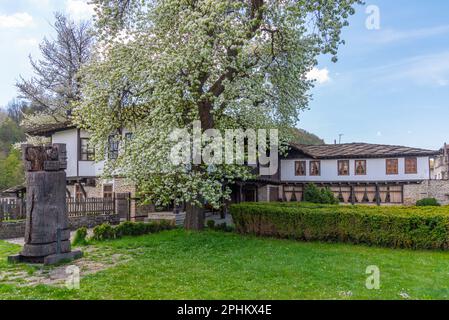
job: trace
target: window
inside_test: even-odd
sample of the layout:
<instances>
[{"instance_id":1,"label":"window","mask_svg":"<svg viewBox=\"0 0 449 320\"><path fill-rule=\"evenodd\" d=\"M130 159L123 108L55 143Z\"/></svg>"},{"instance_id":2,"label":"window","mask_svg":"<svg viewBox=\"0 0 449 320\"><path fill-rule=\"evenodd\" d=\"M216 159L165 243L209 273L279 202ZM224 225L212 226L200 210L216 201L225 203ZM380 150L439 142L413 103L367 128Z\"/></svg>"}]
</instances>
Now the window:
<instances>
[{"instance_id":1,"label":"window","mask_svg":"<svg viewBox=\"0 0 449 320\"><path fill-rule=\"evenodd\" d=\"M129 132L125 134L125 139L127 140L131 140L133 137L133 133L131 132Z\"/></svg>"},{"instance_id":2,"label":"window","mask_svg":"<svg viewBox=\"0 0 449 320\"><path fill-rule=\"evenodd\" d=\"M341 176L348 176L350 175L349 160L339 160L338 163L338 175Z\"/></svg>"},{"instance_id":3,"label":"window","mask_svg":"<svg viewBox=\"0 0 449 320\"><path fill-rule=\"evenodd\" d=\"M118 158L119 148L119 141L115 138L116 137L112 135L108 137L109 151L109 159L112 160L116 159Z\"/></svg>"},{"instance_id":4,"label":"window","mask_svg":"<svg viewBox=\"0 0 449 320\"><path fill-rule=\"evenodd\" d=\"M367 170L366 168L367 164L366 160L356 160L355 163L355 174L358 175L365 175L367 174Z\"/></svg>"},{"instance_id":5,"label":"window","mask_svg":"<svg viewBox=\"0 0 449 320\"><path fill-rule=\"evenodd\" d=\"M398 173L398 159L387 159L386 162L386 174L389 175L397 175Z\"/></svg>"},{"instance_id":6,"label":"window","mask_svg":"<svg viewBox=\"0 0 449 320\"><path fill-rule=\"evenodd\" d=\"M103 198L107 198L109 199L113 198L113 186L111 185L104 185L103 188Z\"/></svg>"},{"instance_id":7,"label":"window","mask_svg":"<svg viewBox=\"0 0 449 320\"><path fill-rule=\"evenodd\" d=\"M417 158L406 158L405 161L405 174L417 174Z\"/></svg>"},{"instance_id":8,"label":"window","mask_svg":"<svg viewBox=\"0 0 449 320\"><path fill-rule=\"evenodd\" d=\"M83 161L94 161L95 155L93 148L90 146L89 139L87 138L80 138L80 160Z\"/></svg>"},{"instance_id":9,"label":"window","mask_svg":"<svg viewBox=\"0 0 449 320\"><path fill-rule=\"evenodd\" d=\"M306 161L296 161L295 164L295 176L306 176Z\"/></svg>"},{"instance_id":10,"label":"window","mask_svg":"<svg viewBox=\"0 0 449 320\"><path fill-rule=\"evenodd\" d=\"M77 200L81 200L85 198L85 195L83 191L84 191L82 185L81 185L77 183L76 185L75 183L75 199Z\"/></svg>"},{"instance_id":11,"label":"window","mask_svg":"<svg viewBox=\"0 0 449 320\"><path fill-rule=\"evenodd\" d=\"M310 175L313 176L320 176L320 161L310 161Z\"/></svg>"}]
</instances>

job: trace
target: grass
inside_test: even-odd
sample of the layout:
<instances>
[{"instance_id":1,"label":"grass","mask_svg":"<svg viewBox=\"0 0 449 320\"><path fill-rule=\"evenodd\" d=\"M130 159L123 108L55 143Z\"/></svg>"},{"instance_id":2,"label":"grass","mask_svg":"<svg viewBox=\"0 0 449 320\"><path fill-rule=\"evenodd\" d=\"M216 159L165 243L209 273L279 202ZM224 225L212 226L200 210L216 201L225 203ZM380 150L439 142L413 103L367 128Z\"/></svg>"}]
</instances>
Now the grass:
<instances>
[{"instance_id":1,"label":"grass","mask_svg":"<svg viewBox=\"0 0 449 320\"><path fill-rule=\"evenodd\" d=\"M156 234L92 244L107 255L124 253L130 261L82 278L80 290L71 290L49 286L24 287L19 284L0 284L0 299L400 299L407 297L414 299L449 299L449 252L396 250L343 244L305 243L286 240L262 239L234 234L208 231L201 233L190 233L179 229ZM381 272L381 290L368 290L365 286L366 276L365 271L368 265L377 265ZM23 265L11 266L5 263L6 256L18 252L20 248L0 241L0 273L14 268L30 268ZM86 259L104 259L90 256Z\"/></svg>"}]
</instances>

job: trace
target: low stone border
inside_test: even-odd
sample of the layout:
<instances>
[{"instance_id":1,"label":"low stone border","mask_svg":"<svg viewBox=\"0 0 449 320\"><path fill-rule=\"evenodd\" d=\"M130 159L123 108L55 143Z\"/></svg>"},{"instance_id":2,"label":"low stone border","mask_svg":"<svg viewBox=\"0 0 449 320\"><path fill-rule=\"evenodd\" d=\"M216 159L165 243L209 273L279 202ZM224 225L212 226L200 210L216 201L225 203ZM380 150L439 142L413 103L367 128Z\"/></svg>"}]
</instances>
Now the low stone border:
<instances>
[{"instance_id":1,"label":"low stone border","mask_svg":"<svg viewBox=\"0 0 449 320\"><path fill-rule=\"evenodd\" d=\"M114 225L120 223L120 219L118 215L101 215L97 216L91 215L93 216L89 216L73 217L69 218L70 229L75 230L82 227L92 228L96 226L104 223L108 223ZM25 221L9 222L0 222L0 240L19 238L24 237L25 231Z\"/></svg>"},{"instance_id":2,"label":"low stone border","mask_svg":"<svg viewBox=\"0 0 449 320\"><path fill-rule=\"evenodd\" d=\"M0 239L2 240L6 239L19 238L24 236L25 232L25 221L19 221L15 222L1 222L0 225Z\"/></svg>"}]
</instances>

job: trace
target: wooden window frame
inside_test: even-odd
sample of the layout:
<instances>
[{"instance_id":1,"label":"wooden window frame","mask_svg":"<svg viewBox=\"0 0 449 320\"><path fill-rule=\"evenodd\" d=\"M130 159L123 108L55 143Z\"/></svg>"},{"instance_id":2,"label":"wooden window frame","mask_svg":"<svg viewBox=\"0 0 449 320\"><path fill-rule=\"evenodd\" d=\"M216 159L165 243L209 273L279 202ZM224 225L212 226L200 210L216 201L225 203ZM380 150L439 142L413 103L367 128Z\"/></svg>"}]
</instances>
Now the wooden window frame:
<instances>
[{"instance_id":1,"label":"wooden window frame","mask_svg":"<svg viewBox=\"0 0 449 320\"><path fill-rule=\"evenodd\" d=\"M90 138L81 138L80 136L79 141L80 145L79 150L80 150L79 155L79 161L95 161L95 151L90 148L89 145ZM83 150L83 141L87 141L87 143L86 150ZM84 160L83 157L85 154L86 158Z\"/></svg>"},{"instance_id":2,"label":"wooden window frame","mask_svg":"<svg viewBox=\"0 0 449 320\"><path fill-rule=\"evenodd\" d=\"M406 157L404 161L404 167L405 165L404 171L405 169L405 174L417 174L418 172L418 161L417 157ZM414 171L409 171L408 169L407 162L411 160L415 161L414 162Z\"/></svg>"},{"instance_id":3,"label":"wooden window frame","mask_svg":"<svg viewBox=\"0 0 449 320\"><path fill-rule=\"evenodd\" d=\"M113 197L114 192L113 191L113 185L109 184L105 184L102 189L103 193L103 198L108 198L112 199ZM112 189L109 191L105 191L106 186L107 187ZM108 197L104 196L107 194L111 196Z\"/></svg>"},{"instance_id":4,"label":"wooden window frame","mask_svg":"<svg viewBox=\"0 0 449 320\"><path fill-rule=\"evenodd\" d=\"M350 176L350 161L348 160L338 160L337 162L337 166L338 176ZM347 163L348 170L347 174L344 174L340 172L340 164L343 163Z\"/></svg>"},{"instance_id":5,"label":"wooden window frame","mask_svg":"<svg viewBox=\"0 0 449 320\"><path fill-rule=\"evenodd\" d=\"M309 172L310 176L321 176L321 161L317 160L313 160L315 161L310 161L309 164ZM318 174L314 174L312 173L313 163L317 163L318 165Z\"/></svg>"},{"instance_id":6,"label":"wooden window frame","mask_svg":"<svg viewBox=\"0 0 449 320\"><path fill-rule=\"evenodd\" d=\"M367 160L355 160L354 165L355 163L355 175L358 176L366 176L367 174ZM364 167L365 171L363 174L358 173L357 170L357 166L358 162L362 162L364 163Z\"/></svg>"},{"instance_id":7,"label":"wooden window frame","mask_svg":"<svg viewBox=\"0 0 449 320\"><path fill-rule=\"evenodd\" d=\"M120 144L119 142L114 135L110 135L108 138L108 159L111 160L115 160L117 159L119 155Z\"/></svg>"},{"instance_id":8,"label":"wooden window frame","mask_svg":"<svg viewBox=\"0 0 449 320\"><path fill-rule=\"evenodd\" d=\"M307 174L307 162L305 161L295 161L295 175L296 177L301 176L306 176ZM297 166L302 164L304 167L304 173L302 174L298 174Z\"/></svg>"},{"instance_id":9,"label":"wooden window frame","mask_svg":"<svg viewBox=\"0 0 449 320\"><path fill-rule=\"evenodd\" d=\"M393 160L393 158L391 159L386 159L385 163L386 165L386 175L398 175L399 173L399 159L395 158ZM393 161L396 162L396 170L393 174L393 172L389 172L389 167L388 165L389 161Z\"/></svg>"}]
</instances>

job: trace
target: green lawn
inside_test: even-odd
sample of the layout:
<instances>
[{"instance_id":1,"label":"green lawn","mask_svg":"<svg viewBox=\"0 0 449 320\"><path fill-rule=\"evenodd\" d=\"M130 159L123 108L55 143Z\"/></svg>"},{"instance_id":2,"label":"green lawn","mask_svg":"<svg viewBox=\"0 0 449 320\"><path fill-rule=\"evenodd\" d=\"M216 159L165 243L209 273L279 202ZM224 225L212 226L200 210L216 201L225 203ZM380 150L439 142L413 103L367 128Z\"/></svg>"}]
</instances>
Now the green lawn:
<instances>
[{"instance_id":1,"label":"green lawn","mask_svg":"<svg viewBox=\"0 0 449 320\"><path fill-rule=\"evenodd\" d=\"M182 230L174 230L158 234L93 244L103 256L89 255L85 258L99 261L121 253L130 261L82 278L80 290L76 291L48 286L23 287L19 284L0 284L0 299L232 299L401 299L408 296L413 299L445 299L449 297L449 252L395 250L342 244L306 243L283 240L265 239L215 232L189 233ZM22 265L10 266L5 263L7 255L18 252L20 247L0 242L0 272L25 269L32 276L33 268ZM377 265L381 271L381 290L365 289L366 269L370 265Z\"/></svg>"}]
</instances>

